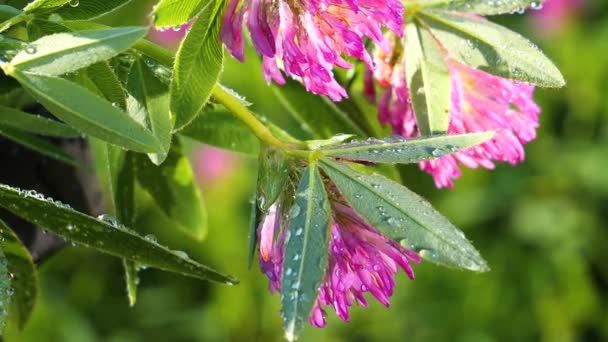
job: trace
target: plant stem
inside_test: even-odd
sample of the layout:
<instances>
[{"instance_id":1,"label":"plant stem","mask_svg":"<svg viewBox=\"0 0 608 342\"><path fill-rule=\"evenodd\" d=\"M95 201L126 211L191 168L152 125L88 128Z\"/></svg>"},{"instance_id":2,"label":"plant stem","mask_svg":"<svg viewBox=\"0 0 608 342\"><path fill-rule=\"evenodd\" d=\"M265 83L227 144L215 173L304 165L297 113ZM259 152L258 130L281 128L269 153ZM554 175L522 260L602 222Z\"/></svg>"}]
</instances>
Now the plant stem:
<instances>
[{"instance_id":1,"label":"plant stem","mask_svg":"<svg viewBox=\"0 0 608 342\"><path fill-rule=\"evenodd\" d=\"M241 103L242 102L219 85L216 85L212 91L212 97L233 113L233 115L241 121L262 141L270 145L278 148L286 152L289 152L290 148L281 141L277 139L263 123Z\"/></svg>"},{"instance_id":2,"label":"plant stem","mask_svg":"<svg viewBox=\"0 0 608 342\"><path fill-rule=\"evenodd\" d=\"M13 26L26 20L27 16L24 14L19 14L5 21L0 23L0 32L3 32L7 30Z\"/></svg>"},{"instance_id":3,"label":"plant stem","mask_svg":"<svg viewBox=\"0 0 608 342\"><path fill-rule=\"evenodd\" d=\"M211 96L220 103L227 109L238 119L246 125L258 139L267 144L280 149L289 154L300 155L302 151L293 150L284 143L275 137L265 125L235 96L218 84L216 84L212 91ZM172 68L174 61L174 57L171 52L147 40L140 40L133 47L142 53L154 59L167 67Z\"/></svg>"}]
</instances>

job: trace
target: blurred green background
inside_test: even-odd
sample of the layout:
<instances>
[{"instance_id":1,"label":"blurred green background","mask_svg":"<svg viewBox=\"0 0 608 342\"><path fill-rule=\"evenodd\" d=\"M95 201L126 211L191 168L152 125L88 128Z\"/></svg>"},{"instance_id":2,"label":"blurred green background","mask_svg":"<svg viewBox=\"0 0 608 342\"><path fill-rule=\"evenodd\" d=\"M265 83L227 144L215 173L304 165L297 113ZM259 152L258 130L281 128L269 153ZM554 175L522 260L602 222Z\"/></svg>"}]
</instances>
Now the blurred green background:
<instances>
[{"instance_id":1,"label":"blurred green background","mask_svg":"<svg viewBox=\"0 0 608 342\"><path fill-rule=\"evenodd\" d=\"M538 89L536 98L543 109L538 139L526 146L526 162L516 167L501 164L495 171L467 170L452 190L436 190L430 177L413 166L402 169L403 183L424 196L466 233L492 266L491 273L477 274L441 268L425 262L415 268L416 280L411 282L402 272L398 277L398 285L388 310L374 301L369 309L353 308L350 323L341 322L332 311L326 329L307 328L301 341L608 341L608 114L608 1L589 0L567 10L563 18L552 12L557 25L550 25L529 13L495 19L535 40L561 69L569 85L562 89ZM5 335L5 341L283 341L278 298L267 293L267 279L256 266L248 272L246 260L249 198L253 192L256 160L192 146L193 165L199 177L209 211L209 231L205 242L194 242L174 229L172 223L150 206L138 213L139 226L147 233L153 233L164 244L186 251L195 259L237 276L242 284L232 287L202 282L151 269L142 271L137 305L132 308L128 305L120 260L81 248L69 246L41 265L41 296L32 319L22 333L9 325ZM228 58L222 81L246 96L256 110L288 127L294 125L263 80L252 53L244 66ZM137 23L150 11L151 1L137 1L102 20L109 23Z\"/></svg>"}]
</instances>

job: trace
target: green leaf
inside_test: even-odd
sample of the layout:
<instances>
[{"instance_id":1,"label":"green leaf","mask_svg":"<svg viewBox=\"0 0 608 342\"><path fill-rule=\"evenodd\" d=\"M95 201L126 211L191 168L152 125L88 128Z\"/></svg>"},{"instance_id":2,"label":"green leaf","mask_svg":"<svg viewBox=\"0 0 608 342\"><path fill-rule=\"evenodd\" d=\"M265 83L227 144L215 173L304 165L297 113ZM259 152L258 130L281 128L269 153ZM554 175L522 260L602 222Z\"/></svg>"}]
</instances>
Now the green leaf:
<instances>
[{"instance_id":1,"label":"green leaf","mask_svg":"<svg viewBox=\"0 0 608 342\"><path fill-rule=\"evenodd\" d=\"M0 135L4 136L9 139L27 147L37 152L70 165L75 166L81 166L78 162L60 148L36 136L4 125L0 125Z\"/></svg>"},{"instance_id":2,"label":"green leaf","mask_svg":"<svg viewBox=\"0 0 608 342\"><path fill-rule=\"evenodd\" d=\"M5 5L0 5L0 33L10 28L14 23L19 21L23 15L21 11L11 6ZM0 41L2 41L3 37Z\"/></svg>"},{"instance_id":3,"label":"green leaf","mask_svg":"<svg viewBox=\"0 0 608 342\"><path fill-rule=\"evenodd\" d=\"M94 86L96 91L106 99L112 103L115 108L126 109L125 92L118 78L109 65L107 61L103 61L89 66L86 70L86 74Z\"/></svg>"},{"instance_id":4,"label":"green leaf","mask_svg":"<svg viewBox=\"0 0 608 342\"><path fill-rule=\"evenodd\" d=\"M284 190L286 184L289 178L289 172L290 170L286 156L283 152L271 147L263 146L259 156L258 183L258 205L263 212L266 212L276 201Z\"/></svg>"},{"instance_id":5,"label":"green leaf","mask_svg":"<svg viewBox=\"0 0 608 342\"><path fill-rule=\"evenodd\" d=\"M451 89L450 76L447 64L441 50L429 31L414 22L410 22L406 25L405 46L407 53L405 64L407 81L410 92L410 97L416 116L416 122L422 134L427 135L446 132L448 127Z\"/></svg>"},{"instance_id":6,"label":"green leaf","mask_svg":"<svg viewBox=\"0 0 608 342\"><path fill-rule=\"evenodd\" d=\"M362 141L355 141L345 144L337 146L332 146L323 150L323 155L335 158L342 158L350 160L363 161L378 163L400 163L400 164L421 162L422 161L435 159L454 152L474 146L491 138L495 132L483 132L477 133L454 135L432 136L408 139L397 136L390 137L382 140L372 138Z\"/></svg>"},{"instance_id":7,"label":"green leaf","mask_svg":"<svg viewBox=\"0 0 608 342\"><path fill-rule=\"evenodd\" d=\"M253 197L250 202L251 207L248 237L248 270L252 267L256 249L258 242L257 230L263 218L263 214L260 209L258 205L259 187L259 179L260 175L258 170L258 183Z\"/></svg>"},{"instance_id":8,"label":"green leaf","mask_svg":"<svg viewBox=\"0 0 608 342\"><path fill-rule=\"evenodd\" d=\"M140 27L122 27L108 29L61 33L45 36L29 44L27 48L18 53L9 63L8 68L13 68L18 70L49 75L60 75L78 70L101 61L111 58L126 50L137 41L145 36L148 28Z\"/></svg>"},{"instance_id":9,"label":"green leaf","mask_svg":"<svg viewBox=\"0 0 608 342\"><path fill-rule=\"evenodd\" d=\"M110 189L112 204L117 221L129 227L133 227L135 220L135 158L137 158L133 152L125 151L117 147L105 143L106 149L105 154L108 171Z\"/></svg>"},{"instance_id":10,"label":"green leaf","mask_svg":"<svg viewBox=\"0 0 608 342\"><path fill-rule=\"evenodd\" d=\"M196 16L202 9L206 5L210 3L209 1L195 0L161 0L154 8L154 25L157 27L167 27L171 26L175 27L185 23Z\"/></svg>"},{"instance_id":11,"label":"green leaf","mask_svg":"<svg viewBox=\"0 0 608 342\"><path fill-rule=\"evenodd\" d=\"M9 317L15 317L19 328L22 329L29 319L33 310L38 294L38 277L37 270L28 251L11 229L0 219L0 248L4 254L8 262L8 269L11 280L13 292L11 300L13 306L9 312ZM1 276L5 274L1 269Z\"/></svg>"},{"instance_id":12,"label":"green leaf","mask_svg":"<svg viewBox=\"0 0 608 342\"><path fill-rule=\"evenodd\" d=\"M489 269L485 261L460 230L454 226L425 200L405 187L384 177L375 174L365 175L355 172L347 166L328 160L321 160L321 167L336 185L341 193L351 206L372 226L385 235L402 243L406 248L416 251L424 258L434 263L446 266L466 269L478 272L488 271Z\"/></svg>"},{"instance_id":13,"label":"green leaf","mask_svg":"<svg viewBox=\"0 0 608 342\"><path fill-rule=\"evenodd\" d=\"M294 341L307 323L327 268L330 233L330 208L323 182L316 164L311 163L304 172L296 193L295 201L289 213L290 219L285 240L285 252L282 276L282 311L284 327L288 341Z\"/></svg>"},{"instance_id":14,"label":"green leaf","mask_svg":"<svg viewBox=\"0 0 608 342\"><path fill-rule=\"evenodd\" d=\"M130 2L131 0L78 0L78 6L64 6L53 12L59 16L64 20L75 20L94 19L103 15L107 14L116 10Z\"/></svg>"},{"instance_id":15,"label":"green leaf","mask_svg":"<svg viewBox=\"0 0 608 342\"><path fill-rule=\"evenodd\" d=\"M437 6L433 6L434 9L438 9L448 11L472 13L483 15L494 15L519 12L523 13L526 8L531 7L534 9L540 9L544 0L510 0L506 1L498 0L450 0L452 1L447 1Z\"/></svg>"},{"instance_id":16,"label":"green leaf","mask_svg":"<svg viewBox=\"0 0 608 342\"><path fill-rule=\"evenodd\" d=\"M0 105L0 125L9 126L19 130L43 135L68 138L73 137L77 137L81 134L70 127L55 120L52 120L41 116L29 114L12 108Z\"/></svg>"},{"instance_id":17,"label":"green leaf","mask_svg":"<svg viewBox=\"0 0 608 342\"><path fill-rule=\"evenodd\" d=\"M298 82L290 79L286 79L286 84L282 86L273 85L272 88L277 98L287 111L300 125L303 131L309 134L312 139L323 139L328 138L340 133L347 133L362 136L366 136L365 132L350 118L348 114L340 109L337 105L327 98L310 93Z\"/></svg>"},{"instance_id":18,"label":"green leaf","mask_svg":"<svg viewBox=\"0 0 608 342\"><path fill-rule=\"evenodd\" d=\"M70 31L66 27L56 22L51 21L36 17L32 18L34 19L28 21L26 28L29 41L33 41L42 38L43 36ZM28 51L33 52L32 47L30 46Z\"/></svg>"},{"instance_id":19,"label":"green leaf","mask_svg":"<svg viewBox=\"0 0 608 342\"><path fill-rule=\"evenodd\" d=\"M175 130L180 130L192 121L201 111L211 95L211 91L218 81L223 62L223 48L219 39L219 30L221 19L212 3L209 3L195 21L183 41L177 53L170 91L170 105L172 113L175 117Z\"/></svg>"},{"instance_id":20,"label":"green leaf","mask_svg":"<svg viewBox=\"0 0 608 342\"><path fill-rule=\"evenodd\" d=\"M4 21L20 15L23 12L18 9L14 7L8 5L4 5L0 4L0 23L4 22Z\"/></svg>"},{"instance_id":21,"label":"green leaf","mask_svg":"<svg viewBox=\"0 0 608 342\"><path fill-rule=\"evenodd\" d=\"M259 151L259 141L252 133L247 126L233 116L230 112L218 110L208 112L204 112L200 114L187 126L180 132L183 135L203 143L215 146L220 148L256 156Z\"/></svg>"},{"instance_id":22,"label":"green leaf","mask_svg":"<svg viewBox=\"0 0 608 342\"><path fill-rule=\"evenodd\" d=\"M498 76L535 84L544 87L562 87L565 83L563 77L555 65L532 43L527 39L509 29L482 19L468 16L428 11L419 13L419 17L430 27L433 34L450 53L452 57L460 62Z\"/></svg>"},{"instance_id":23,"label":"green leaf","mask_svg":"<svg viewBox=\"0 0 608 342\"><path fill-rule=\"evenodd\" d=\"M113 225L78 212L63 204L47 199L42 195L30 190L24 191L0 184L0 206L29 221L74 242L96 249L102 252L131 260L140 264L196 278L219 282L232 285L238 282L235 278L220 273L185 256L181 253L169 249L139 235L121 225Z\"/></svg>"},{"instance_id":24,"label":"green leaf","mask_svg":"<svg viewBox=\"0 0 608 342\"><path fill-rule=\"evenodd\" d=\"M13 291L11 287L9 276L8 264L7 259L2 250L0 250L0 331L2 331L5 325L8 311L9 305L11 301L11 291Z\"/></svg>"},{"instance_id":25,"label":"green leaf","mask_svg":"<svg viewBox=\"0 0 608 342\"><path fill-rule=\"evenodd\" d=\"M129 304L132 308L136 304L137 296L137 288L139 281L138 271L138 267L136 263L127 259L123 259L123 267L125 271L125 277L127 293Z\"/></svg>"},{"instance_id":26,"label":"green leaf","mask_svg":"<svg viewBox=\"0 0 608 342\"><path fill-rule=\"evenodd\" d=\"M129 92L139 103L143 105L147 113L146 122L148 126L154 135L159 141L162 147L162 153L148 155L155 165L160 165L166 158L171 144L172 134L171 136L172 127L171 116L169 108L169 98L168 87L163 84L159 79L157 79L152 71L139 57L133 64L129 76L127 84L127 88Z\"/></svg>"},{"instance_id":27,"label":"green leaf","mask_svg":"<svg viewBox=\"0 0 608 342\"><path fill-rule=\"evenodd\" d=\"M177 227L197 239L201 240L205 237L207 230L207 215L203 199L193 174L189 160L182 152L180 144L176 142L172 147L165 162L159 166L154 166L145 156L137 155L135 159L136 175L140 185L150 194L152 198L164 213L175 222Z\"/></svg>"},{"instance_id":28,"label":"green leaf","mask_svg":"<svg viewBox=\"0 0 608 342\"><path fill-rule=\"evenodd\" d=\"M53 114L73 127L78 129L82 132L109 142L135 151L152 153L162 151L160 144L153 134L134 120L127 114L85 88L77 84L61 78L50 76L15 71L12 76L18 80L33 96Z\"/></svg>"},{"instance_id":29,"label":"green leaf","mask_svg":"<svg viewBox=\"0 0 608 342\"><path fill-rule=\"evenodd\" d=\"M39 12L45 10L62 6L70 2L76 0L35 0L27 4L23 11L27 13L32 13Z\"/></svg>"},{"instance_id":30,"label":"green leaf","mask_svg":"<svg viewBox=\"0 0 608 342\"><path fill-rule=\"evenodd\" d=\"M113 211L119 223L132 227L134 226L135 218L135 169L133 152L128 152L107 144L105 144L105 163L108 167L108 172L110 189ZM134 306L136 302L138 277L136 263L127 259L123 259L123 267L125 271L125 276L127 295L130 306Z\"/></svg>"}]
</instances>

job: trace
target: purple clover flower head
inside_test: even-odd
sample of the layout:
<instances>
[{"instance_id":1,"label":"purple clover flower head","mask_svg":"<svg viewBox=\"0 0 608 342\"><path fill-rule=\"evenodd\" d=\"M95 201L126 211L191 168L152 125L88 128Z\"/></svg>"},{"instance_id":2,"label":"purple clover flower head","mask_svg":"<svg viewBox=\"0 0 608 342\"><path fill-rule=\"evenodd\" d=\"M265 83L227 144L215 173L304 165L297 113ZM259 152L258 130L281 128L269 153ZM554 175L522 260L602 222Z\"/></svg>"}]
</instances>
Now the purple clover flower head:
<instances>
[{"instance_id":1,"label":"purple clover flower head","mask_svg":"<svg viewBox=\"0 0 608 342\"><path fill-rule=\"evenodd\" d=\"M263 71L267 82L273 81L279 84L285 84L284 75L300 79L307 90L316 94L326 95L335 101L348 97L345 90L333 77L333 67L353 68L342 56L360 59L371 69L374 69L373 60L364 45L363 38L367 37L381 48L387 49L388 45L382 32L384 26L399 36L403 35L403 6L399 0L301 0L289 1L267 0L230 0L224 14L220 37L232 55L240 61L244 61L244 44L242 34L242 24L244 20L251 36L254 47L263 58Z\"/></svg>"},{"instance_id":2,"label":"purple clover flower head","mask_svg":"<svg viewBox=\"0 0 608 342\"><path fill-rule=\"evenodd\" d=\"M312 311L309 317L309 324L323 328L326 324L324 306L332 306L339 317L345 321L349 321L349 308L355 304L366 307L368 303L364 293L369 293L385 306L389 307L389 299L395 287L395 276L402 268L410 279L415 278L410 262L420 263L421 259L419 255L384 236L366 222L349 206L338 200L332 200L332 211L331 238L329 248L328 267ZM269 288L272 293L280 291L285 238L286 224L278 213L280 209L278 204L273 204L258 228L260 269L269 277Z\"/></svg>"},{"instance_id":3,"label":"purple clover flower head","mask_svg":"<svg viewBox=\"0 0 608 342\"><path fill-rule=\"evenodd\" d=\"M535 139L540 109L533 99L534 86L527 84L495 76L448 59L452 84L451 91L451 104L448 134L458 134L491 131L496 132L492 139L477 146L432 160L419 163L420 168L432 175L437 187L453 187L453 180L461 176L460 165L472 168L482 167L493 170L495 161L507 162L513 165L523 161L525 156L523 145ZM403 57L393 65L388 64L382 54L378 54L376 58L379 64L373 77L384 90L378 100L378 113L380 122L391 126L394 133L406 137L414 137L420 135L416 122L415 113L409 98L409 91L405 77ZM365 93L372 92L366 88Z\"/></svg>"}]
</instances>

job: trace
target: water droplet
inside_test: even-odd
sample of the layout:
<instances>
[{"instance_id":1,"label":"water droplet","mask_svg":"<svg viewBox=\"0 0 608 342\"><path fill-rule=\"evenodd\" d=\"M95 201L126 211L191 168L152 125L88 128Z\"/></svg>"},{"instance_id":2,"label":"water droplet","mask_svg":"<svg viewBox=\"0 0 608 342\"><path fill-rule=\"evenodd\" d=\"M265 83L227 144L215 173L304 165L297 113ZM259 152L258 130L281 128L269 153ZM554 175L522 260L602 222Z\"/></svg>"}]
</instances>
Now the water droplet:
<instances>
[{"instance_id":1,"label":"water droplet","mask_svg":"<svg viewBox=\"0 0 608 342\"><path fill-rule=\"evenodd\" d=\"M300 214L301 210L300 206L296 204L294 204L291 208L289 212L289 215L292 219L296 217Z\"/></svg>"},{"instance_id":2,"label":"water droplet","mask_svg":"<svg viewBox=\"0 0 608 342\"><path fill-rule=\"evenodd\" d=\"M157 239L154 235L150 234L144 236L144 239L155 244L157 243Z\"/></svg>"},{"instance_id":3,"label":"water droplet","mask_svg":"<svg viewBox=\"0 0 608 342\"><path fill-rule=\"evenodd\" d=\"M79 0L72 0L69 2L69 6L74 7L78 7L79 5Z\"/></svg>"},{"instance_id":4,"label":"water droplet","mask_svg":"<svg viewBox=\"0 0 608 342\"><path fill-rule=\"evenodd\" d=\"M74 229L74 225L70 224L69 223L66 227L68 231L73 231Z\"/></svg>"},{"instance_id":5,"label":"water droplet","mask_svg":"<svg viewBox=\"0 0 608 342\"><path fill-rule=\"evenodd\" d=\"M178 250L173 251L174 254L183 259L189 259L189 255L186 252Z\"/></svg>"},{"instance_id":6,"label":"water droplet","mask_svg":"<svg viewBox=\"0 0 608 342\"><path fill-rule=\"evenodd\" d=\"M26 53L31 54L35 54L37 51L37 49L35 45L30 44L26 46L25 51Z\"/></svg>"},{"instance_id":7,"label":"water droplet","mask_svg":"<svg viewBox=\"0 0 608 342\"><path fill-rule=\"evenodd\" d=\"M298 228L295 232L295 236L299 236L303 233L303 229L302 228Z\"/></svg>"}]
</instances>

